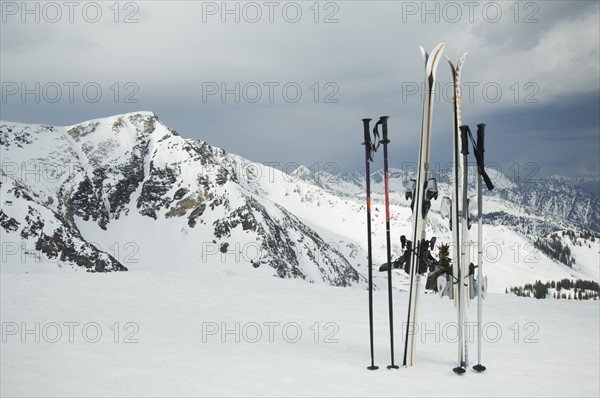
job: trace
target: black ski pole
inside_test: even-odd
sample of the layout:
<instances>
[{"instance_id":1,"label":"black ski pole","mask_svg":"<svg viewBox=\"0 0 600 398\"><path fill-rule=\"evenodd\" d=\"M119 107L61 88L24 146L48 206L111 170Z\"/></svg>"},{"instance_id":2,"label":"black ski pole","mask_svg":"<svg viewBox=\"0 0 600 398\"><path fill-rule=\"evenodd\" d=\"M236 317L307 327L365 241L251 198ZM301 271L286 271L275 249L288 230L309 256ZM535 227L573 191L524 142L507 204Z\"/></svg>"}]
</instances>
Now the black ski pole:
<instances>
[{"instance_id":1,"label":"black ski pole","mask_svg":"<svg viewBox=\"0 0 600 398\"><path fill-rule=\"evenodd\" d=\"M369 310L370 351L371 365L366 368L370 370L375 370L379 367L374 365L374 350L373 327L373 288L372 265L371 225L370 200L370 171L371 151L370 126L369 126L371 119L367 118L361 120L363 121L364 133L365 159L366 177L366 190L367 212L367 243L368 247L367 251L368 257L368 268Z\"/></svg>"},{"instance_id":2,"label":"black ski pole","mask_svg":"<svg viewBox=\"0 0 600 398\"><path fill-rule=\"evenodd\" d=\"M478 273L477 280L478 290L477 294L478 298L477 316L478 332L478 363L472 368L478 372L483 372L487 368L481 363L482 337L482 314L483 284L484 280L482 268L483 264L482 235L483 216L482 209L482 179L484 179L489 190L493 189L493 184L485 172L484 149L484 138L485 124L482 123L477 125L478 129L477 134L476 151L479 175L478 176Z\"/></svg>"},{"instance_id":3,"label":"black ski pole","mask_svg":"<svg viewBox=\"0 0 600 398\"><path fill-rule=\"evenodd\" d=\"M385 197L386 225L386 249L388 268L387 267L388 285L388 297L390 333L391 364L386 367L389 369L398 369L398 365L395 365L394 356L394 344L393 321L392 279L391 252L390 223L389 198L388 156L387 145L390 141L388 137L387 121L390 116L381 116L375 127L376 130L378 123L382 125L382 139L384 159L384 175Z\"/></svg>"}]
</instances>

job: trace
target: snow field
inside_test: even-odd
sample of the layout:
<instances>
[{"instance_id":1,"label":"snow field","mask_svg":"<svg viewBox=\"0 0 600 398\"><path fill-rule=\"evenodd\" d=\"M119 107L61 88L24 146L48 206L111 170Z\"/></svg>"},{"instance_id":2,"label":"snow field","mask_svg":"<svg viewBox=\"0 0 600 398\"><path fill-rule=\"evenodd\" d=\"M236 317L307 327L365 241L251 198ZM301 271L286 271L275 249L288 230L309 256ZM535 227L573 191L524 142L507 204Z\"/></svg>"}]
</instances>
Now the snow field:
<instances>
[{"instance_id":1,"label":"snow field","mask_svg":"<svg viewBox=\"0 0 600 398\"><path fill-rule=\"evenodd\" d=\"M434 295L423 295L420 300L415 367L391 371L384 368L389 364L389 333L386 290L375 291L375 356L379 371L366 371L369 361L367 291L308 284L302 281L265 278L261 270L229 264L215 264L210 267L188 267L187 272L135 272L112 274L61 273L47 274L2 274L1 289L2 336L1 355L2 396L366 396L599 396L599 314L597 301L537 300L492 293L484 303L483 363L489 370L479 375L470 370L461 377L451 372L456 356L455 311L450 301ZM403 348L403 323L406 317L407 293L394 291L396 362L401 364ZM472 365L476 362L476 342L468 346ZM470 308L470 322L475 320L476 302Z\"/></svg>"}]
</instances>

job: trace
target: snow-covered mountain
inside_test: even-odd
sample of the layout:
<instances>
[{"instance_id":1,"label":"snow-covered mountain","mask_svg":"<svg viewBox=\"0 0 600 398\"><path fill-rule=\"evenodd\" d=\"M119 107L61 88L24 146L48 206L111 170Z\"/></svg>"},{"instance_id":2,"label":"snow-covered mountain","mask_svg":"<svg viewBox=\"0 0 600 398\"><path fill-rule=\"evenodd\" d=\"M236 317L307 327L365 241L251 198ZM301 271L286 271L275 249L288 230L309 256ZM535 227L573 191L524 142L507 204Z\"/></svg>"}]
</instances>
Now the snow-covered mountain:
<instances>
[{"instance_id":1,"label":"snow-covered mountain","mask_svg":"<svg viewBox=\"0 0 600 398\"><path fill-rule=\"evenodd\" d=\"M142 268L158 267L169 269L183 264L204 266L222 261L235 261L245 266L271 267L279 277L292 277L339 286L363 284L365 280L338 249L280 204L266 196L259 182L251 183L255 169L243 167L250 162L200 141L184 139L160 122L154 113L141 112L94 120L68 127L58 127L2 122L0 128L0 140L2 147L2 205L0 221L2 227L3 267L9 269L39 267L41 262L56 262L60 265L81 266L94 271L126 270L126 266ZM272 190L285 195L293 194L291 186L282 183L282 172L272 172Z\"/></svg>"},{"instance_id":2,"label":"snow-covered mountain","mask_svg":"<svg viewBox=\"0 0 600 398\"><path fill-rule=\"evenodd\" d=\"M332 175L322 171L315 173L303 166L289 174L227 153L204 142L183 138L163 124L152 112L139 112L89 121L72 126L60 127L0 122L0 139L2 159L0 224L3 271L53 270L61 267L99 271L169 269L192 267L216 267L225 263L252 269L257 273L337 286L365 286L366 258L364 176L359 173ZM582 240L579 249L571 251L574 260L569 268L534 248L535 239L566 228L588 235L600 232L599 198L571 185L555 180L516 182L491 170L496 189L485 195L484 258L492 292L539 279L582 278L598 280L599 240ZM411 233L411 212L404 194L410 179L408 171L390 170L393 256L401 254L399 235ZM385 261L385 235L383 203L383 172L373 173L373 236L375 265ZM440 216L439 201L432 206L427 233L438 237L438 242L450 242L448 223ZM449 195L449 174L438 173L440 196ZM399 270L394 276L394 287L405 289L407 276ZM376 285L384 286L385 274L376 273Z\"/></svg>"},{"instance_id":3,"label":"snow-covered mountain","mask_svg":"<svg viewBox=\"0 0 600 398\"><path fill-rule=\"evenodd\" d=\"M584 189L554 177L521 179L516 181L491 168L489 172L495 186L494 190L488 191L484 188L483 192L488 210L484 216L487 223L499 222L523 232L542 235L562 229L570 228L582 231L592 231L600 234L600 198ZM343 197L364 196L365 174L353 173L333 175L323 171L313 173L303 166L291 174L333 194ZM402 199L405 191L409 189L411 179L415 175L404 170L389 169L389 177L392 199L399 203L409 203ZM436 177L440 196L450 196L451 170L436 171L431 174ZM373 191L383 194L383 170L372 174ZM471 166L469 190L473 196L476 191L476 166ZM501 207L495 210L487 204L488 200L501 202ZM524 213L519 218L516 213Z\"/></svg>"},{"instance_id":4,"label":"snow-covered mountain","mask_svg":"<svg viewBox=\"0 0 600 398\"><path fill-rule=\"evenodd\" d=\"M592 176L570 177L554 175L549 178L559 181L563 182L583 188L588 191L595 194L595 195L600 196L600 176Z\"/></svg>"}]
</instances>

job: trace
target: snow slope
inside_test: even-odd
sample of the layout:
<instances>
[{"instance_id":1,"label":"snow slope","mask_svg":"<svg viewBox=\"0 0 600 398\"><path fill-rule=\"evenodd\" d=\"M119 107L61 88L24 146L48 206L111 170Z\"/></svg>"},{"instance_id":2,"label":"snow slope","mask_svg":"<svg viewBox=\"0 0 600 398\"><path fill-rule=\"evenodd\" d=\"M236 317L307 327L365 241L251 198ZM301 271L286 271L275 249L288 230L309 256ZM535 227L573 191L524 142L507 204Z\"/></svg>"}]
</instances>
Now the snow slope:
<instances>
[{"instance_id":1,"label":"snow slope","mask_svg":"<svg viewBox=\"0 0 600 398\"><path fill-rule=\"evenodd\" d=\"M419 320L420 331L414 367L390 371L384 368L389 364L387 293L383 290L375 292L375 356L379 371L367 371L368 355L367 291L308 284L302 281L263 277L240 265L216 264L211 267L196 267L184 272L142 272L95 274L79 272L44 274L2 274L0 296L2 324L0 387L1 396L334 396L599 396L599 301L539 300L490 293L484 304L485 341L483 345L483 362L489 370L480 374L469 371L461 377L452 373L456 351L454 322L456 314L450 301L430 294L422 297ZM407 293L395 292L397 358L402 358L401 327L407 305ZM470 345L471 358L475 358L476 343ZM470 320L476 315L472 305Z\"/></svg>"}]
</instances>

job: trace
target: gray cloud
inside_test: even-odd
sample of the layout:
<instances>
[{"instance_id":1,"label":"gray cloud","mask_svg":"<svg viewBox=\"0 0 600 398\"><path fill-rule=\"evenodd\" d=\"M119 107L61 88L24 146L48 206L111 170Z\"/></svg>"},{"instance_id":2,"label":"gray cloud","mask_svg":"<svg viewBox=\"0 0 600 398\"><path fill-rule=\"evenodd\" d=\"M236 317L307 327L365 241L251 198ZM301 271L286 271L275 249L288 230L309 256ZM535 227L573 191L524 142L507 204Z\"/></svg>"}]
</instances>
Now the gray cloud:
<instances>
[{"instance_id":1,"label":"gray cloud","mask_svg":"<svg viewBox=\"0 0 600 398\"><path fill-rule=\"evenodd\" d=\"M551 174L598 173L598 154L588 150L598 146L598 120L572 107L570 112L556 111L564 100L581 106L599 96L599 3L582 1L518 2L518 18L514 2L480 2L475 10L472 23L464 4L456 1L462 14L458 20L447 2L427 2L431 14L422 9L423 2L372 2L344 1L319 3L318 16L313 2L277 3L271 24L266 6L261 2L227 2L227 7L240 9L240 23L234 22L235 14L221 14L222 2L153 2L120 3L117 24L111 2L102 3L102 18L94 24L75 14L75 21L22 23L19 15L3 15L7 20L1 26L0 71L2 83L25 83L29 88L54 82L62 86L63 96L55 103L28 94L23 102L19 93L3 98L1 119L69 125L87 119L138 110L152 110L184 136L199 138L258 162L337 163L341 170L362 170L361 118L390 115L391 139L390 150L392 166L415 160L419 138L423 68L418 45L430 50L440 41L446 40L446 53L454 62L465 50L470 53L464 68L463 110L466 124L490 123L489 158L504 164L533 156ZM443 62L438 69L441 96L434 109L434 156L444 162L449 156L451 117L449 67ZM512 151L509 141L492 135L515 131L537 120L542 128L529 127L521 139L532 152ZM81 90L91 83L102 90L102 97L92 103ZM72 103L68 101L66 82L77 82ZM499 5L503 17L493 22L492 9ZM303 12L297 23L288 22L297 8ZM262 13L259 23L249 23L258 8ZM576 138L566 146L560 140L570 133ZM565 162L566 153L580 158L579 162ZM590 121L583 126L572 127L581 117ZM220 8L215 15L205 13L211 5ZM295 93L298 86L303 93L296 103ZM524 23L526 18L537 19L536 23ZM222 88L235 91L222 96ZM128 17L138 23L122 23ZM322 23L328 17L337 23ZM583 106L593 116L598 112ZM207 89L220 90L209 96ZM487 15L477 10L490 9Z\"/></svg>"}]
</instances>

